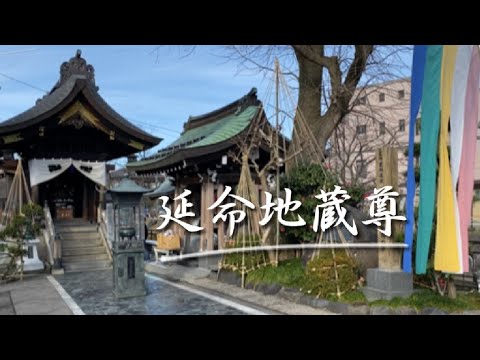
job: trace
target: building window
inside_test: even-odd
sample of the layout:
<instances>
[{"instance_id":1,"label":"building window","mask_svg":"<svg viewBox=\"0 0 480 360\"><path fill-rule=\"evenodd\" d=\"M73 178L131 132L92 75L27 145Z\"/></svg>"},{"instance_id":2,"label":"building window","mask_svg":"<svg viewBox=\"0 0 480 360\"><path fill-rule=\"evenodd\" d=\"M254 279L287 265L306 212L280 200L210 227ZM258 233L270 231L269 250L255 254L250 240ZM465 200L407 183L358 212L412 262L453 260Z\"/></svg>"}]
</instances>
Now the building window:
<instances>
[{"instance_id":1,"label":"building window","mask_svg":"<svg viewBox=\"0 0 480 360\"><path fill-rule=\"evenodd\" d=\"M380 123L380 127L379 129L380 135L384 135L386 134L386 130L385 123L383 122Z\"/></svg>"},{"instance_id":2,"label":"building window","mask_svg":"<svg viewBox=\"0 0 480 360\"><path fill-rule=\"evenodd\" d=\"M399 90L398 93L398 97L399 99L403 99L405 96L405 91L403 90Z\"/></svg>"},{"instance_id":3,"label":"building window","mask_svg":"<svg viewBox=\"0 0 480 360\"><path fill-rule=\"evenodd\" d=\"M356 134L359 135L365 135L366 133L366 125L358 125L356 128Z\"/></svg>"},{"instance_id":4,"label":"building window","mask_svg":"<svg viewBox=\"0 0 480 360\"><path fill-rule=\"evenodd\" d=\"M405 132L405 119L400 119L399 122L399 131L401 132Z\"/></svg>"},{"instance_id":5,"label":"building window","mask_svg":"<svg viewBox=\"0 0 480 360\"><path fill-rule=\"evenodd\" d=\"M416 127L415 131L416 135L420 135L421 129L421 120L419 117L416 121L415 127Z\"/></svg>"},{"instance_id":6,"label":"building window","mask_svg":"<svg viewBox=\"0 0 480 360\"><path fill-rule=\"evenodd\" d=\"M385 100L385 93L380 93L379 96L379 102L384 102Z\"/></svg>"},{"instance_id":7,"label":"building window","mask_svg":"<svg viewBox=\"0 0 480 360\"><path fill-rule=\"evenodd\" d=\"M357 162L356 160L357 171L357 175L362 178L366 178L368 174L367 173L367 166L365 161L363 160L358 160Z\"/></svg>"}]
</instances>

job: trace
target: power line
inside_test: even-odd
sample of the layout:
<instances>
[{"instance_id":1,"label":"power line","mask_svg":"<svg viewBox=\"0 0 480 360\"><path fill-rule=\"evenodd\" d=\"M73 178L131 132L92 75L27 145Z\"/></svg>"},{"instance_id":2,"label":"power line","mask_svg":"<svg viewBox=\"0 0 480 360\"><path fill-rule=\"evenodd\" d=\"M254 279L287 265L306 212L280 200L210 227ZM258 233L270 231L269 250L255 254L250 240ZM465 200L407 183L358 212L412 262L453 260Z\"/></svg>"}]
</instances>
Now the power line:
<instances>
[{"instance_id":1,"label":"power line","mask_svg":"<svg viewBox=\"0 0 480 360\"><path fill-rule=\"evenodd\" d=\"M149 126L154 129L160 130L169 131L176 134L177 135L181 134L181 132L174 130L158 125L146 122L136 120L132 120L132 122L147 126Z\"/></svg>"},{"instance_id":2,"label":"power line","mask_svg":"<svg viewBox=\"0 0 480 360\"><path fill-rule=\"evenodd\" d=\"M32 85L21 80L19 80L3 73L0 73L0 76L2 76L8 79L19 83L29 87L40 91L46 93L50 92L49 91L42 89L34 85Z\"/></svg>"},{"instance_id":3,"label":"power line","mask_svg":"<svg viewBox=\"0 0 480 360\"><path fill-rule=\"evenodd\" d=\"M34 51L38 50L35 48L27 48L29 49L15 50L3 52L0 52L0 55L10 55L22 53Z\"/></svg>"}]
</instances>

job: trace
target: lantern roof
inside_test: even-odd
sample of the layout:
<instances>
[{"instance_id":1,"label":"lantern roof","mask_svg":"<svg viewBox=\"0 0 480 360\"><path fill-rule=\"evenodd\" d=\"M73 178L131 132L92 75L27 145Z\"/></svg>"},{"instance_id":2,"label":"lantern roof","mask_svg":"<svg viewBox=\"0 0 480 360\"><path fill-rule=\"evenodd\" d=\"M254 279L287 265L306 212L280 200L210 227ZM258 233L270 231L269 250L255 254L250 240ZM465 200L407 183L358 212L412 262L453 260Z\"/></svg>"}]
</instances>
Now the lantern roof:
<instances>
[{"instance_id":1,"label":"lantern roof","mask_svg":"<svg viewBox=\"0 0 480 360\"><path fill-rule=\"evenodd\" d=\"M124 177L116 187L110 189L111 192L118 193L146 193L152 190L148 189L138 185L132 180Z\"/></svg>"}]
</instances>

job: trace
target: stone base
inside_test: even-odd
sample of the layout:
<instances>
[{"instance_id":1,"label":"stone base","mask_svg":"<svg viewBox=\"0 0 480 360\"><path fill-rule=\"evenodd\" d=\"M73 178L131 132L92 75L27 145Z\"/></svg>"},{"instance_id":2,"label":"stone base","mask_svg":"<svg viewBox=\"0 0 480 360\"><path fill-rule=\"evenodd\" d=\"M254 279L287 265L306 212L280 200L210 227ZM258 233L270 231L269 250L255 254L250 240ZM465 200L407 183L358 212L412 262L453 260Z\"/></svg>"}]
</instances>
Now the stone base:
<instances>
[{"instance_id":1,"label":"stone base","mask_svg":"<svg viewBox=\"0 0 480 360\"><path fill-rule=\"evenodd\" d=\"M32 239L34 240L29 240L25 242L24 247L25 250L28 250L28 254L23 258L23 271L25 272L44 271L44 266L43 262L39 260L37 248L39 241L38 239ZM20 260L16 262L20 265Z\"/></svg>"},{"instance_id":2,"label":"stone base","mask_svg":"<svg viewBox=\"0 0 480 360\"><path fill-rule=\"evenodd\" d=\"M222 255L212 255L214 256L199 257L198 260L198 267L206 269L211 270L217 271L219 263L222 259Z\"/></svg>"},{"instance_id":3,"label":"stone base","mask_svg":"<svg viewBox=\"0 0 480 360\"><path fill-rule=\"evenodd\" d=\"M138 292L129 292L131 293L121 292L121 293L114 290L113 293L116 298L128 298L135 297L146 296L147 293L146 290Z\"/></svg>"},{"instance_id":4,"label":"stone base","mask_svg":"<svg viewBox=\"0 0 480 360\"><path fill-rule=\"evenodd\" d=\"M412 295L413 291L413 278L412 274L397 270L391 270L375 268L376 269L367 269L367 286L362 289L363 292L368 302L382 299L386 300L390 300L396 297L408 297Z\"/></svg>"},{"instance_id":5,"label":"stone base","mask_svg":"<svg viewBox=\"0 0 480 360\"><path fill-rule=\"evenodd\" d=\"M143 249L135 248L120 250L114 248L113 253L113 291L116 298L124 298L142 296L146 295L144 260L144 253Z\"/></svg>"},{"instance_id":6,"label":"stone base","mask_svg":"<svg viewBox=\"0 0 480 360\"><path fill-rule=\"evenodd\" d=\"M53 268L51 272L52 275L62 275L64 274L64 270L63 268L59 268L57 269Z\"/></svg>"},{"instance_id":7,"label":"stone base","mask_svg":"<svg viewBox=\"0 0 480 360\"><path fill-rule=\"evenodd\" d=\"M43 271L44 269L44 263L37 259L26 259L24 262L24 264L23 271L26 272Z\"/></svg>"}]
</instances>

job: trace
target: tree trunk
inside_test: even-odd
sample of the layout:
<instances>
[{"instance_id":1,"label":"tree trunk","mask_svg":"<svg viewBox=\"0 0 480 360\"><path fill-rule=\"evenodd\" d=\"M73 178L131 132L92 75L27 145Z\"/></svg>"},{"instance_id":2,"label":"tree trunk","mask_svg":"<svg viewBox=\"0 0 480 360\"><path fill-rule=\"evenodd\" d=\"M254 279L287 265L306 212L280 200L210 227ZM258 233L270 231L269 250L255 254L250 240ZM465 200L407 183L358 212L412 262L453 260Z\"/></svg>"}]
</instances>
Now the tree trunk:
<instances>
[{"instance_id":1,"label":"tree trunk","mask_svg":"<svg viewBox=\"0 0 480 360\"><path fill-rule=\"evenodd\" d=\"M335 56L325 56L324 45L292 45L299 65L299 94L292 141L287 158L287 172L299 165L320 162L324 157L325 145L335 129L350 110L350 103L362 75L366 68L367 60L373 51L373 45L355 45L355 55L343 78L339 59ZM328 106L323 113L321 105L323 84L323 71L328 71L330 83L330 98Z\"/></svg>"},{"instance_id":2,"label":"tree trunk","mask_svg":"<svg viewBox=\"0 0 480 360\"><path fill-rule=\"evenodd\" d=\"M317 140L319 146L323 149L328 139L321 130L321 90L324 67L308 59L301 52L297 51L295 52L299 66L299 90L297 110L295 116L294 127L291 144L288 155L288 170L291 170L297 166L303 164L308 164L312 159L315 154L312 154L312 146L304 142L308 140L305 132L309 130ZM300 116L306 125L307 129L301 126Z\"/></svg>"}]
</instances>

